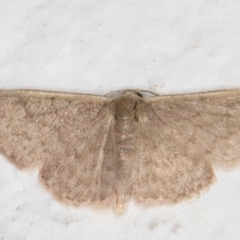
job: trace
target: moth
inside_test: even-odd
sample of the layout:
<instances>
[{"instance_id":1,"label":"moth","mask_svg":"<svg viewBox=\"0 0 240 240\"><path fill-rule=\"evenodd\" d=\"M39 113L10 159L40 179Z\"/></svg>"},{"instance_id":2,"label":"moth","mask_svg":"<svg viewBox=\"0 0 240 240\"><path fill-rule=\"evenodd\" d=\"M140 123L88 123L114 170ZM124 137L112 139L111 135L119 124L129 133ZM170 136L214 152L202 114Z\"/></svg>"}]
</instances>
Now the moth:
<instances>
[{"instance_id":1,"label":"moth","mask_svg":"<svg viewBox=\"0 0 240 240\"><path fill-rule=\"evenodd\" d=\"M144 91L130 90L121 91L114 97L39 91L15 90L8 91L0 90L0 153L19 169L39 169L39 178L42 185L52 193L55 198L61 202L75 206L90 205L104 208L111 207L115 208L117 212L123 212L128 201L132 199L138 204L146 206L173 204L200 194L204 190L209 188L215 179L214 170L219 167L229 169L239 165L240 159L240 90L233 90L181 95L143 97Z\"/></svg>"}]
</instances>

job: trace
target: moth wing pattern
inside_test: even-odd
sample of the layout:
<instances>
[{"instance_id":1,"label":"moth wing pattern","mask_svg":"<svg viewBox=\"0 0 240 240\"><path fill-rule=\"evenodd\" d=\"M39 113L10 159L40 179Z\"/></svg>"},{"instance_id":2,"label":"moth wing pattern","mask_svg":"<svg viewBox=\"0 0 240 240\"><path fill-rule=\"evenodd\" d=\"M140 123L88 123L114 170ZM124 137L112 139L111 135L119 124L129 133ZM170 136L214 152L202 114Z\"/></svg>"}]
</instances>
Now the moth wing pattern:
<instances>
[{"instance_id":1,"label":"moth wing pattern","mask_svg":"<svg viewBox=\"0 0 240 240\"><path fill-rule=\"evenodd\" d=\"M105 161L107 157L105 153L105 144L108 137L111 120L111 116L109 110L109 99L102 97L83 95L63 94L44 92L21 91L13 92L9 95L7 91L1 93L0 100L0 150L2 154L16 166L21 169L26 169L35 167L40 168L40 180L51 193L60 201L76 205L92 203L106 204L114 198L114 180L114 167L107 168ZM107 175L101 173L107 169L109 171Z\"/></svg>"},{"instance_id":2,"label":"moth wing pattern","mask_svg":"<svg viewBox=\"0 0 240 240\"><path fill-rule=\"evenodd\" d=\"M182 95L156 97L145 100L138 106L137 117L139 120L139 128L136 132L136 148L138 149L133 157L136 161L133 173L133 197L137 202L148 205L166 203L173 203L194 195L198 195L202 189L207 189L214 180L214 168L221 167L225 169L230 169L240 164L240 91L222 91L218 92Z\"/></svg>"}]
</instances>

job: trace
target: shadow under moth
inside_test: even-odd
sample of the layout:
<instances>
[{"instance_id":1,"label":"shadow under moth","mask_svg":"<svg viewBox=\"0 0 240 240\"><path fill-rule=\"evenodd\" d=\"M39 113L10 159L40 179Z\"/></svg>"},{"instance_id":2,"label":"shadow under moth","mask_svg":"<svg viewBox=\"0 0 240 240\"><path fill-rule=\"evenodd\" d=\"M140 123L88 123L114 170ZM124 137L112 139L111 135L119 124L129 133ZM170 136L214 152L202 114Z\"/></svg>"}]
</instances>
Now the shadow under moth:
<instances>
[{"instance_id":1,"label":"shadow under moth","mask_svg":"<svg viewBox=\"0 0 240 240\"><path fill-rule=\"evenodd\" d=\"M240 90L233 90L181 95L155 96L148 98L143 98L141 91L133 90L125 90L113 97L64 93L20 90L0 90L0 153L4 156L19 169L25 169L38 168L40 182L61 202L76 206L86 205L103 207L114 207L117 212L122 212L127 202L132 199L140 205L148 206L170 204L199 195L201 191L208 188L215 180L214 169L218 167L229 169L240 164Z\"/></svg>"}]
</instances>

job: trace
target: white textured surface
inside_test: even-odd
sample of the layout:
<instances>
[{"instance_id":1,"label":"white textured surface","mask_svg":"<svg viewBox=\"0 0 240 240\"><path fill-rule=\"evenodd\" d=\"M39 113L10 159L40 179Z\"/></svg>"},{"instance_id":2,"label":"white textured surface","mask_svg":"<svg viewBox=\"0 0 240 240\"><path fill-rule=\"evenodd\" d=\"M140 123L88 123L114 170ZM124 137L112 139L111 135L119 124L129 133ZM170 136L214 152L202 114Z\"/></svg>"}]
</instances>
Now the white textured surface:
<instances>
[{"instance_id":1,"label":"white textured surface","mask_svg":"<svg viewBox=\"0 0 240 240\"><path fill-rule=\"evenodd\" d=\"M110 91L127 88L148 89L161 94L178 93L235 88L240 88L240 4L238 0L162 0L123 0L119 1L67 0L52 1L46 0L27 1L1 0L0 5L0 88L9 89L19 88L53 90L72 92L104 94ZM163 207L147 209L141 209L131 203L124 216L116 217L112 211L95 212L90 209L82 209L68 208L56 202L37 182L37 172L21 172L17 170L1 157L0 162L0 239L9 240L49 240L80 240L109 239L123 240L147 239L160 240L184 239L238 240L240 236L239 224L240 220L240 170L227 173L218 172L218 182L198 199L171 207Z\"/></svg>"}]
</instances>

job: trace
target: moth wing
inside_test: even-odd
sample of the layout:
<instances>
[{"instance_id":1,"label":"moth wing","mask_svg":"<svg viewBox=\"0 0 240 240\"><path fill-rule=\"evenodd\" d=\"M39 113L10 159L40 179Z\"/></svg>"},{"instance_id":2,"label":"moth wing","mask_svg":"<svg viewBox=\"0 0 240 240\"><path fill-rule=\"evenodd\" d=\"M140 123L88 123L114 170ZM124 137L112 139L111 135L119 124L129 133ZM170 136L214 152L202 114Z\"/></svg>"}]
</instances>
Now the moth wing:
<instances>
[{"instance_id":1,"label":"moth wing","mask_svg":"<svg viewBox=\"0 0 240 240\"><path fill-rule=\"evenodd\" d=\"M109 178L114 177L114 173L110 174L106 180L102 174L106 169L104 160L111 155L105 152L111 149L111 145L105 146L109 135L109 130L111 123L111 114L109 109L110 101L108 98L83 95L25 91L5 91L0 93L0 152L17 167L22 169L36 167L41 168L40 173L40 177L43 184L60 200L76 205L83 203L102 201L106 201L114 197L113 185L114 183L113 179L109 180ZM114 171L114 169L109 169L109 172Z\"/></svg>"},{"instance_id":2,"label":"moth wing","mask_svg":"<svg viewBox=\"0 0 240 240\"><path fill-rule=\"evenodd\" d=\"M226 91L201 94L195 94L152 98L142 102L138 107L137 116L139 120L139 125L136 137L136 153L134 157L136 166L132 177L134 180L133 186L134 192L133 198L141 203L153 204L158 203L173 203L197 194L203 189L208 187L214 181L214 176L213 167L223 167L228 169L239 164L240 160L240 126L239 122L240 116L240 91Z\"/></svg>"}]
</instances>

